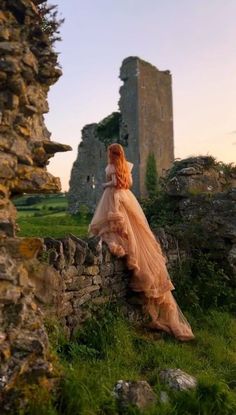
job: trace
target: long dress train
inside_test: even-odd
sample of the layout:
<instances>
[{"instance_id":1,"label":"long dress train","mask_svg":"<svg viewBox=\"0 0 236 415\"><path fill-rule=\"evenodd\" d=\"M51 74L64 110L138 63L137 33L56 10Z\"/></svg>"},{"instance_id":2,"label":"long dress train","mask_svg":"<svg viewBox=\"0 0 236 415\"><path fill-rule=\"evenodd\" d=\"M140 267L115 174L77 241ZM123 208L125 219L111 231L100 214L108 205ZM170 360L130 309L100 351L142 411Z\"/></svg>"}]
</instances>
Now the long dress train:
<instances>
[{"instance_id":1,"label":"long dress train","mask_svg":"<svg viewBox=\"0 0 236 415\"><path fill-rule=\"evenodd\" d=\"M161 248L150 228L142 209L133 193L127 189L118 189L114 187L106 187L99 202L89 227L90 234L99 235L107 244L111 252L118 257L126 256L128 269L133 270L132 276L130 284L132 290L143 293L145 297L144 309L150 316L152 320L152 327L163 330L172 334L180 340L190 340L194 338L191 328L189 324L179 308L171 292L174 288L167 270L165 263L165 258L162 253ZM111 180L111 175L115 173L115 166L109 163L106 169L106 174L107 180ZM133 165L132 163L128 163L131 172Z\"/></svg>"}]
</instances>

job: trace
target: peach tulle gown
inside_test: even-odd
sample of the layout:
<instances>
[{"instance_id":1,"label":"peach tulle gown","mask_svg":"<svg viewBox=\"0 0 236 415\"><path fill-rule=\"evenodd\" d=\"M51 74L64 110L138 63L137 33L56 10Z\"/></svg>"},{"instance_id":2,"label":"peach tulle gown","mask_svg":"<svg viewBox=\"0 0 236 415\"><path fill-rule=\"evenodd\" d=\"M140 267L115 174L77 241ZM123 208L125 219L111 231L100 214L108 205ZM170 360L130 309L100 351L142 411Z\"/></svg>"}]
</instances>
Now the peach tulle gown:
<instances>
[{"instance_id":1,"label":"peach tulle gown","mask_svg":"<svg viewBox=\"0 0 236 415\"><path fill-rule=\"evenodd\" d=\"M145 299L144 309L150 316L152 320L151 327L163 330L174 335L179 340L190 340L194 338L191 328L178 306L171 292L174 288L169 276L165 263L165 259L162 253L160 246L150 228L142 209L134 195L129 189L119 189L115 187L107 187L104 191L89 227L90 234L95 235L99 235L108 246L113 255L120 257L126 256L127 264L128 268L133 270L130 286L135 291L144 293ZM112 163L106 167L106 177L108 181L111 180L111 175L115 173L115 167ZM128 162L131 175L133 164Z\"/></svg>"}]
</instances>

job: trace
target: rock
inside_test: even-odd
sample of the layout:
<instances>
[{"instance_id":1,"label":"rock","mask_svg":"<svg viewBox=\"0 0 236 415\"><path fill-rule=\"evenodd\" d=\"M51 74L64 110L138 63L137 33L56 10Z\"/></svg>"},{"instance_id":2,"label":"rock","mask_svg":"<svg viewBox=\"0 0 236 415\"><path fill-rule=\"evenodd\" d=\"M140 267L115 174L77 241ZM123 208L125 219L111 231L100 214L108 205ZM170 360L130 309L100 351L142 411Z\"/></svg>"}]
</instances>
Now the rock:
<instances>
[{"instance_id":1,"label":"rock","mask_svg":"<svg viewBox=\"0 0 236 415\"><path fill-rule=\"evenodd\" d=\"M19 298L20 300L21 295L21 291L20 287L16 286L9 282L5 281L1 281L0 288L0 301L2 304L9 303L16 303Z\"/></svg>"},{"instance_id":2,"label":"rock","mask_svg":"<svg viewBox=\"0 0 236 415\"><path fill-rule=\"evenodd\" d=\"M114 265L111 261L110 263L106 263L101 265L100 270L101 275L104 276L104 277L113 275L114 271Z\"/></svg>"},{"instance_id":3,"label":"rock","mask_svg":"<svg viewBox=\"0 0 236 415\"><path fill-rule=\"evenodd\" d=\"M81 298L77 299L73 302L73 306L75 309L78 308L85 303L90 300L91 296L89 293L84 294Z\"/></svg>"},{"instance_id":4,"label":"rock","mask_svg":"<svg viewBox=\"0 0 236 415\"><path fill-rule=\"evenodd\" d=\"M17 165L17 158L9 154L5 154L1 152L0 153L0 178L3 178L8 180L13 178L15 176Z\"/></svg>"},{"instance_id":5,"label":"rock","mask_svg":"<svg viewBox=\"0 0 236 415\"><path fill-rule=\"evenodd\" d=\"M67 264L70 265L74 263L74 258L76 249L76 245L74 241L70 238L64 238L62 239L61 239L63 246L63 250L65 259Z\"/></svg>"},{"instance_id":6,"label":"rock","mask_svg":"<svg viewBox=\"0 0 236 415\"><path fill-rule=\"evenodd\" d=\"M3 248L0 248L0 280L16 281L17 276L15 270L15 265L13 261L8 255L6 250L5 247L1 247Z\"/></svg>"},{"instance_id":7,"label":"rock","mask_svg":"<svg viewBox=\"0 0 236 415\"><path fill-rule=\"evenodd\" d=\"M85 275L89 275L93 276L99 274L99 267L95 265L93 266L89 266L84 269L84 273Z\"/></svg>"},{"instance_id":8,"label":"rock","mask_svg":"<svg viewBox=\"0 0 236 415\"><path fill-rule=\"evenodd\" d=\"M160 372L160 379L165 383L172 389L182 391L196 388L197 384L197 380L194 377L179 369L165 369Z\"/></svg>"},{"instance_id":9,"label":"rock","mask_svg":"<svg viewBox=\"0 0 236 415\"><path fill-rule=\"evenodd\" d=\"M84 288L91 286L95 280L94 284L97 284L98 279L97 281L94 276L92 281L92 278L84 275L80 275L82 276L74 276L71 282L66 284L66 289L69 291L77 291Z\"/></svg>"},{"instance_id":10,"label":"rock","mask_svg":"<svg viewBox=\"0 0 236 415\"><path fill-rule=\"evenodd\" d=\"M2 57L0 61L0 71L4 72L8 74L16 74L20 72L20 67L18 62L15 58L11 57Z\"/></svg>"},{"instance_id":11,"label":"rock","mask_svg":"<svg viewBox=\"0 0 236 415\"><path fill-rule=\"evenodd\" d=\"M155 404L157 398L150 385L145 381L129 381L119 380L115 386L113 392L114 396L117 398L119 406L122 408L124 408L130 405L135 406L141 410L145 409Z\"/></svg>"},{"instance_id":12,"label":"rock","mask_svg":"<svg viewBox=\"0 0 236 415\"><path fill-rule=\"evenodd\" d=\"M55 142L50 141L48 140L44 140L42 143L45 150L47 154L54 154L57 152L63 152L70 151L72 150L71 146Z\"/></svg>"},{"instance_id":13,"label":"rock","mask_svg":"<svg viewBox=\"0 0 236 415\"><path fill-rule=\"evenodd\" d=\"M16 55L21 53L22 49L22 45L18 42L2 41L0 41L0 54L12 54Z\"/></svg>"},{"instance_id":14,"label":"rock","mask_svg":"<svg viewBox=\"0 0 236 415\"><path fill-rule=\"evenodd\" d=\"M32 191L48 193L53 191L57 192L61 190L61 186L59 178L55 178L49 173L45 170L37 167L29 166L18 164L16 173L16 177L13 182L14 190L20 193L28 192L32 192Z\"/></svg>"},{"instance_id":15,"label":"rock","mask_svg":"<svg viewBox=\"0 0 236 415\"><path fill-rule=\"evenodd\" d=\"M32 262L28 265L29 276L30 280L34 287L34 291L36 299L41 303L53 306L57 309L59 299L61 293L64 288L63 282L57 270L46 264L40 264L36 261Z\"/></svg>"}]
</instances>

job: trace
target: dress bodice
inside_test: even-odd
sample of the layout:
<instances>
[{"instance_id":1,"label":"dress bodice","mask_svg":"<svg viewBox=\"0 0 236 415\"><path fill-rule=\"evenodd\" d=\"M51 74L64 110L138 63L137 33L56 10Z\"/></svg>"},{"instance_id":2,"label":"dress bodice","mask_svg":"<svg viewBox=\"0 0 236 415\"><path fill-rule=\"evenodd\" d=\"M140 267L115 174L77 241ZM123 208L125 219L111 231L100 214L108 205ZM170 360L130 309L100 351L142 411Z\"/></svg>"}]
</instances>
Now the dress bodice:
<instances>
[{"instance_id":1,"label":"dress bodice","mask_svg":"<svg viewBox=\"0 0 236 415\"><path fill-rule=\"evenodd\" d=\"M115 166L113 164L109 164L106 166L105 173L106 171L106 176L107 180L111 180L112 173L113 174L117 173L116 172ZM133 163L129 162L128 163L127 161L130 172L130 175L133 167Z\"/></svg>"}]
</instances>

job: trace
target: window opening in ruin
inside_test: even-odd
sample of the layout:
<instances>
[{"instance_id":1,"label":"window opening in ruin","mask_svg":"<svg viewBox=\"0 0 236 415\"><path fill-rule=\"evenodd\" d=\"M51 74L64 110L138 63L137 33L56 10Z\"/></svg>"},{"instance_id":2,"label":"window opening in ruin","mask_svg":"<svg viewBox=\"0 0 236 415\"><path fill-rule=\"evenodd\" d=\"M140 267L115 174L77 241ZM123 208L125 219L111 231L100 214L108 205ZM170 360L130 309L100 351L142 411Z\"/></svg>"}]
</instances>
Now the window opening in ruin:
<instances>
[{"instance_id":1,"label":"window opening in ruin","mask_svg":"<svg viewBox=\"0 0 236 415\"><path fill-rule=\"evenodd\" d=\"M90 180L90 176L88 174L87 178L87 182L91 181Z\"/></svg>"},{"instance_id":2,"label":"window opening in ruin","mask_svg":"<svg viewBox=\"0 0 236 415\"><path fill-rule=\"evenodd\" d=\"M91 185L92 189L95 189L96 185L95 184L95 177L96 176L92 175L91 180L92 184Z\"/></svg>"}]
</instances>

